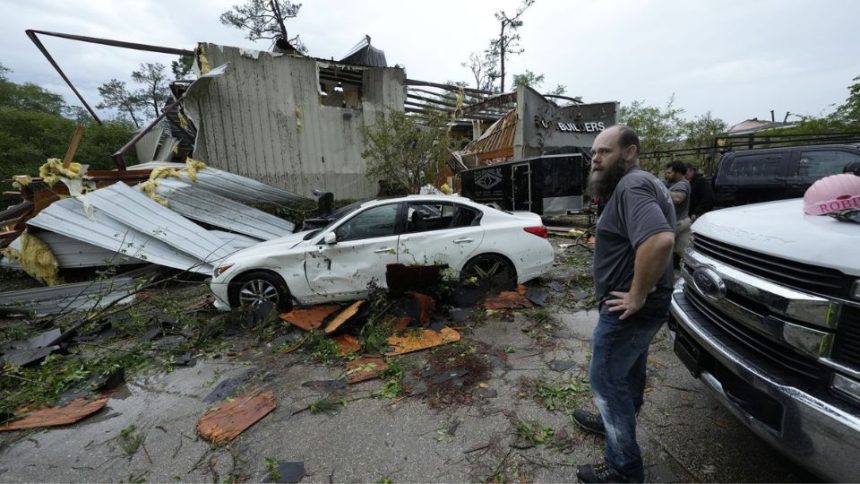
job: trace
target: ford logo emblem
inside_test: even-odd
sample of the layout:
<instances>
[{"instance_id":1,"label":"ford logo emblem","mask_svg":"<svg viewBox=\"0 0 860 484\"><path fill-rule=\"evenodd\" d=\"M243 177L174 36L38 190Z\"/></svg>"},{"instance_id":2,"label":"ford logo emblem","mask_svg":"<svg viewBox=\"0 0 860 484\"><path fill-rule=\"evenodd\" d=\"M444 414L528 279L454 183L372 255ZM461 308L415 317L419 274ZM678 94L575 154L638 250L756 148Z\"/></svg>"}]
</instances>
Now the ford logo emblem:
<instances>
[{"instance_id":1,"label":"ford logo emblem","mask_svg":"<svg viewBox=\"0 0 860 484\"><path fill-rule=\"evenodd\" d=\"M693 281L697 289L706 297L712 300L719 300L724 298L727 292L725 284L719 275L713 270L706 267L696 269L693 273Z\"/></svg>"}]
</instances>

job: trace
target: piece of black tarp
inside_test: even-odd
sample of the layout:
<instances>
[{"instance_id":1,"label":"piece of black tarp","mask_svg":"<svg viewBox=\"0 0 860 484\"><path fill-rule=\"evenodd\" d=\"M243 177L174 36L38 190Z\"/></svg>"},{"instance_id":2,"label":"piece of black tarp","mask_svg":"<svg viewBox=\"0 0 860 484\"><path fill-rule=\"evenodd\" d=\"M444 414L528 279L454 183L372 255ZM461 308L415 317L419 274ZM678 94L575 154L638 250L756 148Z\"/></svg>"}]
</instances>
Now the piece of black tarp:
<instances>
[{"instance_id":1,"label":"piece of black tarp","mask_svg":"<svg viewBox=\"0 0 860 484\"><path fill-rule=\"evenodd\" d=\"M345 63L376 67L388 67L384 51L373 47L370 42L371 37L367 35L355 46L351 50L340 62Z\"/></svg>"},{"instance_id":2,"label":"piece of black tarp","mask_svg":"<svg viewBox=\"0 0 860 484\"><path fill-rule=\"evenodd\" d=\"M305 476L306 470L305 472L304 462L279 462L277 466L277 478L268 482L287 483L298 483Z\"/></svg>"},{"instance_id":3,"label":"piece of black tarp","mask_svg":"<svg viewBox=\"0 0 860 484\"><path fill-rule=\"evenodd\" d=\"M60 349L60 345L47 346L49 347L31 349L9 350L0 357L0 362L4 363L8 363L15 366L25 366L39 361L55 351Z\"/></svg>"}]
</instances>

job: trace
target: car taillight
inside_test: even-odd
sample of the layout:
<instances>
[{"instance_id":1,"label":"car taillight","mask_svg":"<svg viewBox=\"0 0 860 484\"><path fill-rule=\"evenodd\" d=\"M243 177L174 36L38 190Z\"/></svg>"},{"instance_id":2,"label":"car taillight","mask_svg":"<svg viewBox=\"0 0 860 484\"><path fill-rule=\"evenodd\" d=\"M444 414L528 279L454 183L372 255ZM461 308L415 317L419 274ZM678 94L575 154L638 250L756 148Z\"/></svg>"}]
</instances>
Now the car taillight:
<instances>
[{"instance_id":1,"label":"car taillight","mask_svg":"<svg viewBox=\"0 0 860 484\"><path fill-rule=\"evenodd\" d=\"M549 236L547 228L544 226L536 226L532 227L526 227L523 229L527 232L545 239Z\"/></svg>"}]
</instances>

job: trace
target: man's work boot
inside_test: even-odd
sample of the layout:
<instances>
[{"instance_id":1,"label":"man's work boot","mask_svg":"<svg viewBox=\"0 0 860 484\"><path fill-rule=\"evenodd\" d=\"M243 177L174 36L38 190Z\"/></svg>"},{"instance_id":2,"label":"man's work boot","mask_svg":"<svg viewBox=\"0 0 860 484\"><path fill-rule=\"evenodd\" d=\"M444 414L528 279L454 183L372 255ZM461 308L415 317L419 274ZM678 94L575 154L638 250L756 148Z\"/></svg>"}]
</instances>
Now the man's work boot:
<instances>
[{"instance_id":1,"label":"man's work boot","mask_svg":"<svg viewBox=\"0 0 860 484\"><path fill-rule=\"evenodd\" d=\"M600 414L582 409L575 409L572 414L574 422L586 431L603 436L605 436L605 428Z\"/></svg>"},{"instance_id":2,"label":"man's work boot","mask_svg":"<svg viewBox=\"0 0 860 484\"><path fill-rule=\"evenodd\" d=\"M644 479L632 479L622 474L603 463L594 465L585 465L577 466L577 477L580 483L639 483L644 481Z\"/></svg>"}]
</instances>

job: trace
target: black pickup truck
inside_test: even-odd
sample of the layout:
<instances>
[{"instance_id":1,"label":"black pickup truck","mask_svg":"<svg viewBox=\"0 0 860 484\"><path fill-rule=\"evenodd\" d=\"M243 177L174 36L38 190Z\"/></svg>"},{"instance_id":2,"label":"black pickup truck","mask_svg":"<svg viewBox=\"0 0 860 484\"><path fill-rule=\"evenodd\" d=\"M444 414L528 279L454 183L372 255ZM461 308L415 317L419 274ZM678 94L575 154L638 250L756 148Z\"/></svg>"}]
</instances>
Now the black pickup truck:
<instances>
[{"instance_id":1,"label":"black pickup truck","mask_svg":"<svg viewBox=\"0 0 860 484\"><path fill-rule=\"evenodd\" d=\"M845 166L851 163L860 161L860 144L799 146L735 151L722 154L713 177L713 184L716 207L725 207L777 200L802 197L809 186L817 180L823 177L843 172Z\"/></svg>"}]
</instances>

